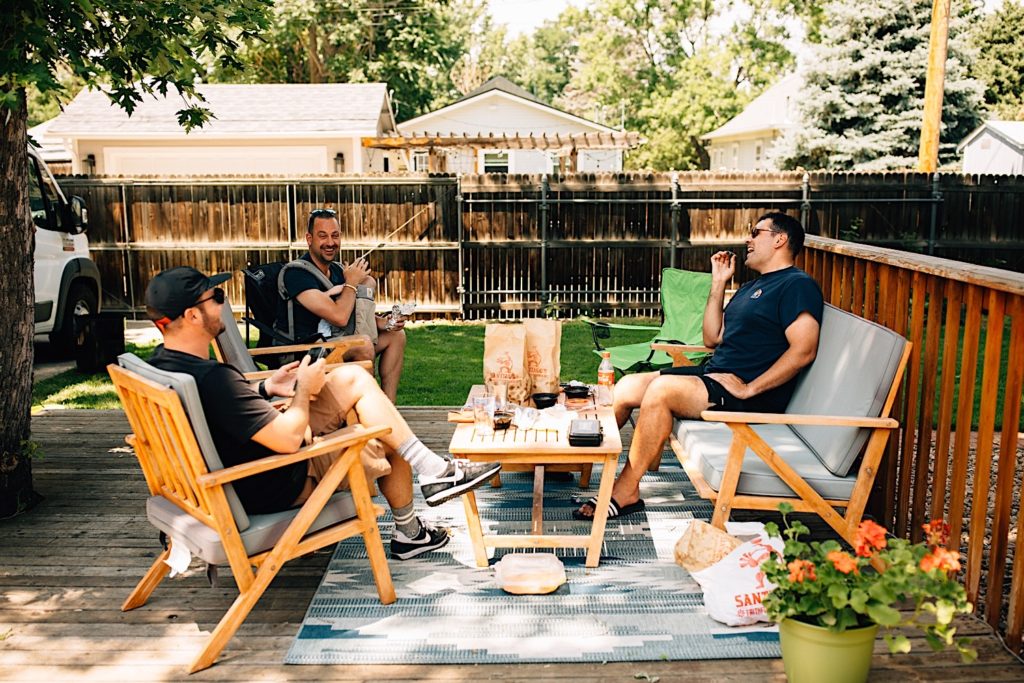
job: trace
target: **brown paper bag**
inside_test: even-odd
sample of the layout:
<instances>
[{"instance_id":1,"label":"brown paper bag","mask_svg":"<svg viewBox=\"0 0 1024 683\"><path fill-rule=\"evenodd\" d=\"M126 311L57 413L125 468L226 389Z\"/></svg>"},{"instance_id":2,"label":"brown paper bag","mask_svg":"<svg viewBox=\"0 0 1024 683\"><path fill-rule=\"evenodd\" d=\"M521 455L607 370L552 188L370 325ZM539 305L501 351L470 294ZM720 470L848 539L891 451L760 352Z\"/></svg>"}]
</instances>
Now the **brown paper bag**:
<instances>
[{"instance_id":1,"label":"brown paper bag","mask_svg":"<svg viewBox=\"0 0 1024 683\"><path fill-rule=\"evenodd\" d=\"M740 545L742 541L715 527L700 520L694 520L689 525L675 545L674 554L676 563L691 572L703 570L722 559Z\"/></svg>"},{"instance_id":2,"label":"brown paper bag","mask_svg":"<svg viewBox=\"0 0 1024 683\"><path fill-rule=\"evenodd\" d=\"M560 346L562 326L560 321L541 319L528 319L523 322L526 332L526 360L527 372L530 378L533 392L557 393L559 389L560 373Z\"/></svg>"},{"instance_id":3,"label":"brown paper bag","mask_svg":"<svg viewBox=\"0 0 1024 683\"><path fill-rule=\"evenodd\" d=\"M485 385L503 384L507 385L507 400L513 403L524 403L531 393L531 386L525 363L525 343L526 331L522 324L488 324L485 329L483 374Z\"/></svg>"}]
</instances>

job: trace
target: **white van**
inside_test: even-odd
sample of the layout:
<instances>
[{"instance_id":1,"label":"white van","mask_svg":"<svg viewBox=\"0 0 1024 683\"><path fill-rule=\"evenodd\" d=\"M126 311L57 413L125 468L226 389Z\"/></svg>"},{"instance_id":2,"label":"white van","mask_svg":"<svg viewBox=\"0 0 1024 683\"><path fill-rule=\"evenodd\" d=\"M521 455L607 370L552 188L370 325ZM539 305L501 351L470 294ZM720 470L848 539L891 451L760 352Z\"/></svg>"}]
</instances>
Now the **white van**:
<instances>
[{"instance_id":1,"label":"white van","mask_svg":"<svg viewBox=\"0 0 1024 683\"><path fill-rule=\"evenodd\" d=\"M35 300L34 317L37 340L48 340L62 352L73 350L76 331L74 316L99 314L101 291L99 270L89 256L88 240L85 234L88 221L84 201L76 196L68 200L37 151L30 145L28 150L30 207L35 230L34 271Z\"/></svg>"}]
</instances>

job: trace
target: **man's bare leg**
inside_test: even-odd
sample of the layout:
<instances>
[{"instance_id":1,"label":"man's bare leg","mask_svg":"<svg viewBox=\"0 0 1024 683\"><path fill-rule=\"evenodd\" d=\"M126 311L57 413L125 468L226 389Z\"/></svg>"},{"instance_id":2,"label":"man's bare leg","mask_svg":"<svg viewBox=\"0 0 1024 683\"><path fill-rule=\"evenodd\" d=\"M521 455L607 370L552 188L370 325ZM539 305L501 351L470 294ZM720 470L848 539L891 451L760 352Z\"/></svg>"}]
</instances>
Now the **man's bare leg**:
<instances>
[{"instance_id":1,"label":"man's bare leg","mask_svg":"<svg viewBox=\"0 0 1024 683\"><path fill-rule=\"evenodd\" d=\"M387 447L387 457L392 469L391 473L378 479L378 487L392 510L400 509L410 504L413 500L412 477L412 469L406 461L399 457L393 449Z\"/></svg>"},{"instance_id":2,"label":"man's bare leg","mask_svg":"<svg viewBox=\"0 0 1024 683\"><path fill-rule=\"evenodd\" d=\"M695 418L711 405L703 381L698 377L674 375L654 376L647 381L627 461L613 485L612 497L621 508L640 500L639 484L642 477L662 451L671 432L674 417ZM594 507L587 502L580 510L581 515L592 516Z\"/></svg>"},{"instance_id":3,"label":"man's bare leg","mask_svg":"<svg viewBox=\"0 0 1024 683\"><path fill-rule=\"evenodd\" d=\"M406 344L406 334L404 330L382 331L378 335L378 341L374 348L375 354L379 357L378 370L381 381L381 386L386 396L394 403L396 399L399 382L404 365L404 355Z\"/></svg>"},{"instance_id":4,"label":"man's bare leg","mask_svg":"<svg viewBox=\"0 0 1024 683\"><path fill-rule=\"evenodd\" d=\"M649 384L655 379L661 376L659 372L649 372L627 375L615 384L613 408L617 424L620 429L625 425L634 409L640 407L645 393Z\"/></svg>"},{"instance_id":5,"label":"man's bare leg","mask_svg":"<svg viewBox=\"0 0 1024 683\"><path fill-rule=\"evenodd\" d=\"M342 417L354 408L362 425L369 427L384 425L391 428L391 433L378 438L392 451L397 451L398 447L413 435L410 428L393 403L384 394L371 375L361 367L352 365L342 365L328 374L325 385L316 400L329 400Z\"/></svg>"}]
</instances>

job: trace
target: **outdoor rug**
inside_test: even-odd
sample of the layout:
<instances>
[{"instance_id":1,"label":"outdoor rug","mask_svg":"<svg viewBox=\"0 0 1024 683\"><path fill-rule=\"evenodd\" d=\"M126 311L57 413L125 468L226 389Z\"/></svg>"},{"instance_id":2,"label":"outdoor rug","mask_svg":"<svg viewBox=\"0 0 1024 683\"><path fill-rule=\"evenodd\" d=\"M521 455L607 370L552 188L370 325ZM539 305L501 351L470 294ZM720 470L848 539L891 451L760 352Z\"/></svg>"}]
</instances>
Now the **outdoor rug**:
<instances>
[{"instance_id":1,"label":"outdoor rug","mask_svg":"<svg viewBox=\"0 0 1024 683\"><path fill-rule=\"evenodd\" d=\"M647 474L642 485L646 511L608 522L600 567L586 569L583 549L558 549L569 581L549 596L517 596L504 593L495 583L492 569L475 567L461 499L431 509L416 501L422 517L452 527L453 536L446 548L406 561L389 561L398 600L387 607L379 603L361 538L340 542L285 660L288 664L483 663L640 661L780 657L777 628L731 629L712 620L705 614L700 586L673 560L674 545L690 519L710 519L711 505L699 498L680 467L666 457L660 472ZM505 473L502 489L484 487L476 494L483 524L494 533L525 533L529 531L532 473ZM596 495L597 471L589 491L579 491L574 483L545 482L545 533L585 532L590 523L572 520L573 495ZM392 528L390 517L381 517L386 549ZM496 549L491 564L510 550Z\"/></svg>"}]
</instances>

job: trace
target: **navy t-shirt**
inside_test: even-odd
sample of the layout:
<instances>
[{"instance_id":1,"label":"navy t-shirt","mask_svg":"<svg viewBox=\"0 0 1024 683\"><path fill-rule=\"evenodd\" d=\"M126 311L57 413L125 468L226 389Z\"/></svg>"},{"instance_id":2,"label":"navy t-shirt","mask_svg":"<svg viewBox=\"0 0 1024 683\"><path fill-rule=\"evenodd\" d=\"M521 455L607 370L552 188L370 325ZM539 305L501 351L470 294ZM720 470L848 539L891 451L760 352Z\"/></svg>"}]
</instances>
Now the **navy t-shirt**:
<instances>
[{"instance_id":1,"label":"navy t-shirt","mask_svg":"<svg viewBox=\"0 0 1024 683\"><path fill-rule=\"evenodd\" d=\"M301 293L310 289L325 291L323 284L313 274L302 269L293 267L284 271L284 284L289 298L293 303L294 330L292 337L297 340L307 339L317 333L321 318L305 308L295 298ZM288 316L287 301L279 300L276 325L282 332L286 331ZM344 284L344 273L339 263L333 261L329 266L330 281L335 285ZM346 331L350 326L354 331L354 316L350 314L349 325L345 326ZM301 258L312 263L312 259L307 252Z\"/></svg>"},{"instance_id":2,"label":"navy t-shirt","mask_svg":"<svg viewBox=\"0 0 1024 683\"><path fill-rule=\"evenodd\" d=\"M723 339L706 366L706 372L725 372L735 374L747 384L761 375L778 360L790 346L784 331L803 313L808 312L821 324L824 303L820 287L808 274L794 266L762 275L740 287L724 310L724 322ZM791 392L796 377L776 389Z\"/></svg>"},{"instance_id":3,"label":"navy t-shirt","mask_svg":"<svg viewBox=\"0 0 1024 683\"><path fill-rule=\"evenodd\" d=\"M195 378L201 403L213 441L221 460L226 467L245 463L271 455L275 452L250 438L277 417L278 411L255 390L238 370L229 365L174 350L169 350L160 344L148 362L161 370L190 374ZM303 461L255 475L233 482L234 488L246 512L254 514L275 512L288 509L302 491L307 475L307 464Z\"/></svg>"}]
</instances>

